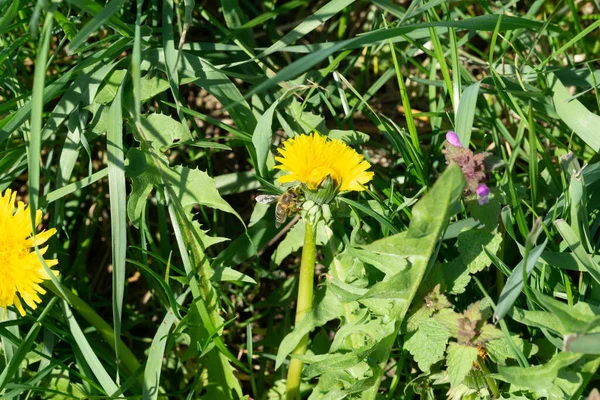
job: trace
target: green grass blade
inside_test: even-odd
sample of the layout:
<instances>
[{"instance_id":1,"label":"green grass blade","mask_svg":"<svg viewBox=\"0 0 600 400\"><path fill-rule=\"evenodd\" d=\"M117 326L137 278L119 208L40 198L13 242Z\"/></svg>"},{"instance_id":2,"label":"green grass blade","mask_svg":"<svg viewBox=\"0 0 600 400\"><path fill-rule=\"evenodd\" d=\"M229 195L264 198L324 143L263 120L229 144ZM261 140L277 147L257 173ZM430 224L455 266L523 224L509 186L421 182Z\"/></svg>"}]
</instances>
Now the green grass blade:
<instances>
[{"instance_id":1,"label":"green grass blade","mask_svg":"<svg viewBox=\"0 0 600 400\"><path fill-rule=\"evenodd\" d=\"M476 108L477 99L481 82L480 81L467 87L460 97L460 101L458 107L455 124L456 128L456 132L462 145L468 148L470 141L471 135Z\"/></svg>"},{"instance_id":2,"label":"green grass blade","mask_svg":"<svg viewBox=\"0 0 600 400\"><path fill-rule=\"evenodd\" d=\"M31 129L26 139L28 143L28 167L29 189L29 201L34 233L37 229L35 214L38 210L39 204L40 189L39 185L40 181L41 149L41 136L43 105L43 98L45 83L46 70L51 32L53 24L53 16L51 12L48 12L45 19L36 60L34 76L33 92L31 103Z\"/></svg>"},{"instance_id":3,"label":"green grass blade","mask_svg":"<svg viewBox=\"0 0 600 400\"><path fill-rule=\"evenodd\" d=\"M118 387L109 375L93 349L90 345L86 337L74 316L67 302L63 301L65 316L68 322L69 328L77 346L83 354L85 361L89 366L98 381L108 396L109 395L118 391Z\"/></svg>"},{"instance_id":4,"label":"green grass blade","mask_svg":"<svg viewBox=\"0 0 600 400\"><path fill-rule=\"evenodd\" d=\"M87 13L95 17L96 16L104 12L105 6L98 3L92 0L67 0L67 2ZM128 38L133 36L133 32L130 27L115 16L111 15L106 21L106 24L117 31L121 35Z\"/></svg>"},{"instance_id":5,"label":"green grass blade","mask_svg":"<svg viewBox=\"0 0 600 400\"><path fill-rule=\"evenodd\" d=\"M331 18L346 7L353 3L355 0L331 0L301 23L279 40L258 55L257 58L261 58L280 50L311 32Z\"/></svg>"},{"instance_id":6,"label":"green grass blade","mask_svg":"<svg viewBox=\"0 0 600 400\"><path fill-rule=\"evenodd\" d=\"M50 192L45 196L45 201L48 203L55 201L73 193L78 190L88 186L107 176L108 174L108 168L104 168L88 177L64 186L60 188Z\"/></svg>"},{"instance_id":7,"label":"green grass blade","mask_svg":"<svg viewBox=\"0 0 600 400\"><path fill-rule=\"evenodd\" d=\"M596 282L600 283L600 267L586 251L583 247L580 239L570 226L562 219L557 219L554 223L559 233L565 241L575 256L588 273L589 272L592 277Z\"/></svg>"},{"instance_id":8,"label":"green grass blade","mask_svg":"<svg viewBox=\"0 0 600 400\"><path fill-rule=\"evenodd\" d=\"M84 26L74 38L69 45L69 51L72 53L76 53L79 47L87 40L90 35L94 32L118 11L124 3L124 0L113 0L109 3Z\"/></svg>"},{"instance_id":9,"label":"green grass blade","mask_svg":"<svg viewBox=\"0 0 600 400\"><path fill-rule=\"evenodd\" d=\"M525 272L524 269L525 259L522 259L513 271L506 282L498 301L494 315L494 319L495 323L503 319L512 307L522 290L524 286L523 276ZM528 276L535 266L537 260L542 253L547 243L547 239L543 244L537 246L531 250L527 257L527 268L526 272Z\"/></svg>"},{"instance_id":10,"label":"green grass blade","mask_svg":"<svg viewBox=\"0 0 600 400\"><path fill-rule=\"evenodd\" d=\"M177 321L177 317L171 308L166 314L159 326L152 340L148 354L144 375L143 400L154 400L158 399L160 384L160 379L164 356L169 332L173 324ZM189 292L188 290L177 299L177 304L182 305Z\"/></svg>"},{"instance_id":11,"label":"green grass blade","mask_svg":"<svg viewBox=\"0 0 600 400\"><path fill-rule=\"evenodd\" d=\"M553 100L556 111L561 119L589 146L596 152L600 152L600 135L596 134L595 127L600 126L600 116L589 111L582 103L577 100L573 99L569 91L555 75L550 72L548 79L553 92Z\"/></svg>"},{"instance_id":12,"label":"green grass blade","mask_svg":"<svg viewBox=\"0 0 600 400\"><path fill-rule=\"evenodd\" d=\"M7 10L4 11L2 17L0 17L0 34L3 34L6 28L11 24L19 9L20 0L13 0Z\"/></svg>"},{"instance_id":13,"label":"green grass blade","mask_svg":"<svg viewBox=\"0 0 600 400\"><path fill-rule=\"evenodd\" d=\"M110 116L107 131L108 177L110 201L112 259L113 270L112 275L113 280L112 295L115 338L115 349L118 366L119 354L118 340L120 340L122 311L125 285L125 279L127 239L126 225L127 221L126 212L126 191L123 136L122 97L125 80L123 80L114 99L109 112Z\"/></svg>"}]
</instances>

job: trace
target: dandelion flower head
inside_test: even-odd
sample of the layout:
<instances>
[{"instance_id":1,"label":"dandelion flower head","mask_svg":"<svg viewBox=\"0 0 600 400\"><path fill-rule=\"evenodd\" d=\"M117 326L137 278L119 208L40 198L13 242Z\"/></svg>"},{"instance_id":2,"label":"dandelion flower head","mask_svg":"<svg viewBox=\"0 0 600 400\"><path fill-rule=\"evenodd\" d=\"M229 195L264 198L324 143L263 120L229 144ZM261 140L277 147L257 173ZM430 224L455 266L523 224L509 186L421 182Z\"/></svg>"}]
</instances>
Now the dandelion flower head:
<instances>
[{"instance_id":1,"label":"dandelion flower head","mask_svg":"<svg viewBox=\"0 0 600 400\"><path fill-rule=\"evenodd\" d=\"M25 315L23 301L34 310L41 301L39 294L45 294L45 290L39 285L43 280L50 279L33 248L44 244L50 237L56 233L55 229L46 230L36 234L34 239L32 232L31 215L27 205L19 201L15 210L16 193L7 188L4 195L0 192L0 306L5 310L10 306L15 306L21 315ZM37 209L35 217L35 226L41 222L42 212ZM45 260L47 265L51 267L57 264L58 260ZM42 256L47 251L48 247L39 248L39 252ZM59 272L53 271L56 276Z\"/></svg>"},{"instance_id":2,"label":"dandelion flower head","mask_svg":"<svg viewBox=\"0 0 600 400\"><path fill-rule=\"evenodd\" d=\"M275 167L289 173L278 178L280 183L301 182L310 190L317 190L328 175L339 187L339 191L361 191L365 189L364 185L372 180L374 173L367 170L372 166L365 160L363 156L340 140L328 138L317 133L313 133L309 135L305 134L296 136L284 142L284 148L279 149L280 156L275 158L280 164Z\"/></svg>"}]
</instances>

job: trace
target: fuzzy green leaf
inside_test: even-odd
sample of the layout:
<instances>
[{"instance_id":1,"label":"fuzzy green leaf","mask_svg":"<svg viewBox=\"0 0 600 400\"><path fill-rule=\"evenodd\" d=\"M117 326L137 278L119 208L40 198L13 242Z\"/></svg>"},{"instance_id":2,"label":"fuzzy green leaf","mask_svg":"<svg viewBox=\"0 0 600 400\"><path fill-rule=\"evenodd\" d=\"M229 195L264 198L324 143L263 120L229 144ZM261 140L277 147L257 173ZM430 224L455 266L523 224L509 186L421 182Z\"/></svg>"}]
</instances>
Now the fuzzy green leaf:
<instances>
[{"instance_id":1,"label":"fuzzy green leaf","mask_svg":"<svg viewBox=\"0 0 600 400\"><path fill-rule=\"evenodd\" d=\"M485 346L486 351L490 359L494 362L501 365L505 365L507 359L514 359L515 356L506 338L500 338L488 342ZM511 339L518 349L526 355L526 358L536 354L538 350L538 346L525 341L517 336L511 336Z\"/></svg>"},{"instance_id":2,"label":"fuzzy green leaf","mask_svg":"<svg viewBox=\"0 0 600 400\"><path fill-rule=\"evenodd\" d=\"M451 333L442 325L434 319L431 318L421 323L415 334L405 342L404 346L413 356L419 367L424 372L428 371L433 364L443 359L444 353Z\"/></svg>"},{"instance_id":3,"label":"fuzzy green leaf","mask_svg":"<svg viewBox=\"0 0 600 400\"><path fill-rule=\"evenodd\" d=\"M458 235L458 245L462 262L468 266L470 273L476 273L491 265L491 260L483 249L484 246L491 254L496 254L499 249L502 242L502 235L497 232L491 233L484 230L469 230Z\"/></svg>"},{"instance_id":4,"label":"fuzzy green leaf","mask_svg":"<svg viewBox=\"0 0 600 400\"><path fill-rule=\"evenodd\" d=\"M462 383L469 372L472 368L474 363L477 359L479 352L477 348L458 344L453 342L448 347L448 351L447 362L449 379L452 387L456 387Z\"/></svg>"}]
</instances>

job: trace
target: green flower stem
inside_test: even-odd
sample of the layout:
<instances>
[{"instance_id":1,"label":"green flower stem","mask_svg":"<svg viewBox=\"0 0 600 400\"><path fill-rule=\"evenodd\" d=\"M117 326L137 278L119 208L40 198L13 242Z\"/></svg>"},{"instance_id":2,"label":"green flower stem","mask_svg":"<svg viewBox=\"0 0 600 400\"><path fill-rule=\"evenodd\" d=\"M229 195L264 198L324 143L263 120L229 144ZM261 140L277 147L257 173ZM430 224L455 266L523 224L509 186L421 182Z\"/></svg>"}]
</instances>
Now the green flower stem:
<instances>
[{"instance_id":1,"label":"green flower stem","mask_svg":"<svg viewBox=\"0 0 600 400\"><path fill-rule=\"evenodd\" d=\"M316 255L316 231L311 223L306 220L306 225L305 236L300 269L299 284L297 300L297 305L295 321L295 327L302 320L307 312L311 310L313 301L314 277L314 270ZM288 369L286 399L289 400L294 400L298 397L299 393L303 363L296 358L292 358ZM301 355L305 354L308 346L308 333L300 341L292 354Z\"/></svg>"},{"instance_id":2,"label":"green flower stem","mask_svg":"<svg viewBox=\"0 0 600 400\"><path fill-rule=\"evenodd\" d=\"M499 390L495 380L491 377L490 376L490 372L486 365L484 360L483 358L479 356L478 359L478 363L485 380L490 390L493 394L493 398L499 398L500 396Z\"/></svg>"},{"instance_id":3,"label":"green flower stem","mask_svg":"<svg viewBox=\"0 0 600 400\"><path fill-rule=\"evenodd\" d=\"M109 346L114 350L115 342L113 328L105 321L85 302L75 294L69 290L63 290L62 292L56 287L52 281L47 280L42 284L48 289L58 296L64 299L63 292L67 297L66 299L75 310L89 323L94 326L106 341ZM133 375L142 366L135 356L122 340L119 340L119 350L120 360L129 373ZM138 382L143 383L143 375L139 375Z\"/></svg>"}]
</instances>

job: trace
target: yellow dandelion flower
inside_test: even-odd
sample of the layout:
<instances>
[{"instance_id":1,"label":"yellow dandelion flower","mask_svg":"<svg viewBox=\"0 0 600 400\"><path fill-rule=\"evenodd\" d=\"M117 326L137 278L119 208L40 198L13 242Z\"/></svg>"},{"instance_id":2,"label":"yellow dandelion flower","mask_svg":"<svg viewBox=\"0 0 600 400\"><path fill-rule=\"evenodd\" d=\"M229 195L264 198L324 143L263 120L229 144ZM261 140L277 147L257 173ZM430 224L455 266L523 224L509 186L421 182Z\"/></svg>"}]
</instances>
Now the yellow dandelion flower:
<instances>
[{"instance_id":1,"label":"yellow dandelion flower","mask_svg":"<svg viewBox=\"0 0 600 400\"><path fill-rule=\"evenodd\" d=\"M281 183L300 182L304 184L311 190L316 190L326 178L329 175L336 185L340 185L339 191L361 191L365 189L364 185L371 181L374 173L366 170L372 166L360 154L340 140L331 139L316 133L308 135L299 135L284 142L284 148L278 150L281 155L275 158L281 164L275 167L290 173L277 179Z\"/></svg>"},{"instance_id":2,"label":"yellow dandelion flower","mask_svg":"<svg viewBox=\"0 0 600 400\"><path fill-rule=\"evenodd\" d=\"M47 292L38 284L45 280L50 279L34 250L34 245L40 246L56 233L55 229L46 230L39 233L33 239L32 230L31 215L27 205L19 200L16 211L14 205L17 194L8 188L3 196L0 191L0 307L5 308L14 305L22 316L26 314L21 301L23 301L34 310L41 301L39 295ZM42 216L42 211L36 210L36 226L40 223ZM58 260L46 260L46 264L51 267L57 264ZM47 246L39 249L40 254L44 254L47 250ZM59 272L53 271L56 276Z\"/></svg>"}]
</instances>

